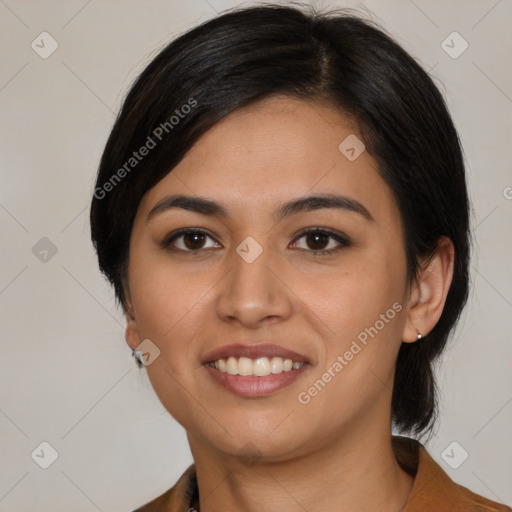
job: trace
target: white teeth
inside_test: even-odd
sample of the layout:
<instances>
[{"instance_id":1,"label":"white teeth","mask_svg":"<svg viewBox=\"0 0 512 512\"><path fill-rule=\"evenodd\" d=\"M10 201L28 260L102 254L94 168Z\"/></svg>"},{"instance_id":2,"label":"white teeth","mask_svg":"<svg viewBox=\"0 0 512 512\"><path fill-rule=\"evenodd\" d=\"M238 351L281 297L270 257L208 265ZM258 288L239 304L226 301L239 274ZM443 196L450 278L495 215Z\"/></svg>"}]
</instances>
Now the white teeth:
<instances>
[{"instance_id":1,"label":"white teeth","mask_svg":"<svg viewBox=\"0 0 512 512\"><path fill-rule=\"evenodd\" d=\"M295 362L290 359L284 359L280 357L273 357L271 359L264 357L253 360L246 357L235 358L231 356L226 359L219 359L209 365L220 371L231 375L252 376L257 376L261 377L299 369L303 367L305 363L301 362Z\"/></svg>"},{"instance_id":2,"label":"white teeth","mask_svg":"<svg viewBox=\"0 0 512 512\"><path fill-rule=\"evenodd\" d=\"M226 372L229 374L233 375L237 375L238 373L238 363L237 359L233 357L229 357L226 362Z\"/></svg>"},{"instance_id":3,"label":"white teeth","mask_svg":"<svg viewBox=\"0 0 512 512\"><path fill-rule=\"evenodd\" d=\"M238 371L239 375L247 376L252 375L253 371L253 364L251 359L249 358L244 357L240 357L238 361Z\"/></svg>"},{"instance_id":4,"label":"white teeth","mask_svg":"<svg viewBox=\"0 0 512 512\"><path fill-rule=\"evenodd\" d=\"M272 374L281 373L283 370L283 359L279 357L273 357L270 362L271 372Z\"/></svg>"},{"instance_id":5,"label":"white teeth","mask_svg":"<svg viewBox=\"0 0 512 512\"><path fill-rule=\"evenodd\" d=\"M263 358L256 359L253 363L252 373L257 376L265 376L270 375L271 371L269 359L267 357L263 357Z\"/></svg>"}]
</instances>

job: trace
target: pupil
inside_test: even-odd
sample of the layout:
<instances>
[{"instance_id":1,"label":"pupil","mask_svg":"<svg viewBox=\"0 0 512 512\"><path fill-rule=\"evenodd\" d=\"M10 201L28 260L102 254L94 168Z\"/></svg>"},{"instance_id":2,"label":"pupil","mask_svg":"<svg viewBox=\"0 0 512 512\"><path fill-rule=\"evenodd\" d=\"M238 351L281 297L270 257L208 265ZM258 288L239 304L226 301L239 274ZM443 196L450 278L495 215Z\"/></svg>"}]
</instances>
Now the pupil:
<instances>
[{"instance_id":1,"label":"pupil","mask_svg":"<svg viewBox=\"0 0 512 512\"><path fill-rule=\"evenodd\" d=\"M205 243L204 242L204 239L205 235L201 233L187 233L184 238L186 247L189 249L196 249L201 247L196 247L195 243L196 244L202 245L201 242ZM192 243L187 243L187 240L190 240L193 239Z\"/></svg>"},{"instance_id":2,"label":"pupil","mask_svg":"<svg viewBox=\"0 0 512 512\"><path fill-rule=\"evenodd\" d=\"M201 246L204 241L205 234L199 233L189 233L184 236L185 244L188 249L198 249L197 245ZM322 249L325 245L326 239L329 237L325 234L321 233L315 233L307 235L309 240L313 243L309 244L311 248L316 249ZM192 241L189 244L188 241Z\"/></svg>"},{"instance_id":3,"label":"pupil","mask_svg":"<svg viewBox=\"0 0 512 512\"><path fill-rule=\"evenodd\" d=\"M311 248L318 249L322 249L325 244L326 243L322 244L322 240L324 243L327 236L327 235L320 233L316 233L312 234L309 234L309 238L314 240L313 245L320 243L319 244L323 247L313 247Z\"/></svg>"}]
</instances>

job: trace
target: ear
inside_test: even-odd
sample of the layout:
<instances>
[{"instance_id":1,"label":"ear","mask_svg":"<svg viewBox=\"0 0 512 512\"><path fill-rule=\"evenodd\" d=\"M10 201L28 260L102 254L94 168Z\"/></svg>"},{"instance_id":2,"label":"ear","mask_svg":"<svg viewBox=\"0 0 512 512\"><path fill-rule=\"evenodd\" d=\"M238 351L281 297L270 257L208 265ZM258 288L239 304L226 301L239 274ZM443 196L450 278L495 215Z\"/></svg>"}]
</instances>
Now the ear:
<instances>
[{"instance_id":1,"label":"ear","mask_svg":"<svg viewBox=\"0 0 512 512\"><path fill-rule=\"evenodd\" d=\"M454 260L454 248L453 243L446 235L439 238L436 253L419 272L411 294L409 309L402 336L402 341L408 343L417 341L419 332L423 338L433 329L441 316L453 276Z\"/></svg>"},{"instance_id":2,"label":"ear","mask_svg":"<svg viewBox=\"0 0 512 512\"><path fill-rule=\"evenodd\" d=\"M135 349L141 342L136 318L132 300L130 294L128 290L125 291L126 303L125 316L126 320L125 339L130 348Z\"/></svg>"}]
</instances>

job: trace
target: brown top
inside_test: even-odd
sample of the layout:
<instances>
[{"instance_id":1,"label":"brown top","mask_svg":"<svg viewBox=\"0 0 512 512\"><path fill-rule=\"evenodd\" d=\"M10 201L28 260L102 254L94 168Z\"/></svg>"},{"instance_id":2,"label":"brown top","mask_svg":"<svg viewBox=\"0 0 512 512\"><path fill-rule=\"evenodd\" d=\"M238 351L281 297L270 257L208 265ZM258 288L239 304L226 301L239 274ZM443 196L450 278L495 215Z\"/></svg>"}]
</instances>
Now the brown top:
<instances>
[{"instance_id":1,"label":"brown top","mask_svg":"<svg viewBox=\"0 0 512 512\"><path fill-rule=\"evenodd\" d=\"M455 483L433 459L419 442L410 438L398 436L392 436L393 449L398 462L408 473L415 477L413 488L406 505L402 512L512 512L511 508L485 498L472 492L466 488ZM198 491L194 465L191 465L184 473L173 487L160 496L143 506L133 512L186 512L194 510L194 505L197 501Z\"/></svg>"}]
</instances>

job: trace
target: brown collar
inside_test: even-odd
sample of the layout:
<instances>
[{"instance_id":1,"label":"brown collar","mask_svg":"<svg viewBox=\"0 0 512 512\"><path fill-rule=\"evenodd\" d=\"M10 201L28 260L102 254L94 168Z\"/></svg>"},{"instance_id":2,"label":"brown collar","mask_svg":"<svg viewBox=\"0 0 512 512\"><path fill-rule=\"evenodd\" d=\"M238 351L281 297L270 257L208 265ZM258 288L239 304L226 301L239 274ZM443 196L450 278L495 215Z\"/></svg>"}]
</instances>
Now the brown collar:
<instances>
[{"instance_id":1,"label":"brown collar","mask_svg":"<svg viewBox=\"0 0 512 512\"><path fill-rule=\"evenodd\" d=\"M399 436L392 436L392 445L397 460L401 467L415 478L413 487L407 503L402 512L512 512L511 508L480 496L455 483L433 459L419 442L410 438ZM191 465L183 474L174 486L156 499L137 509L133 512L193 512L199 497L195 470L195 466Z\"/></svg>"}]
</instances>

